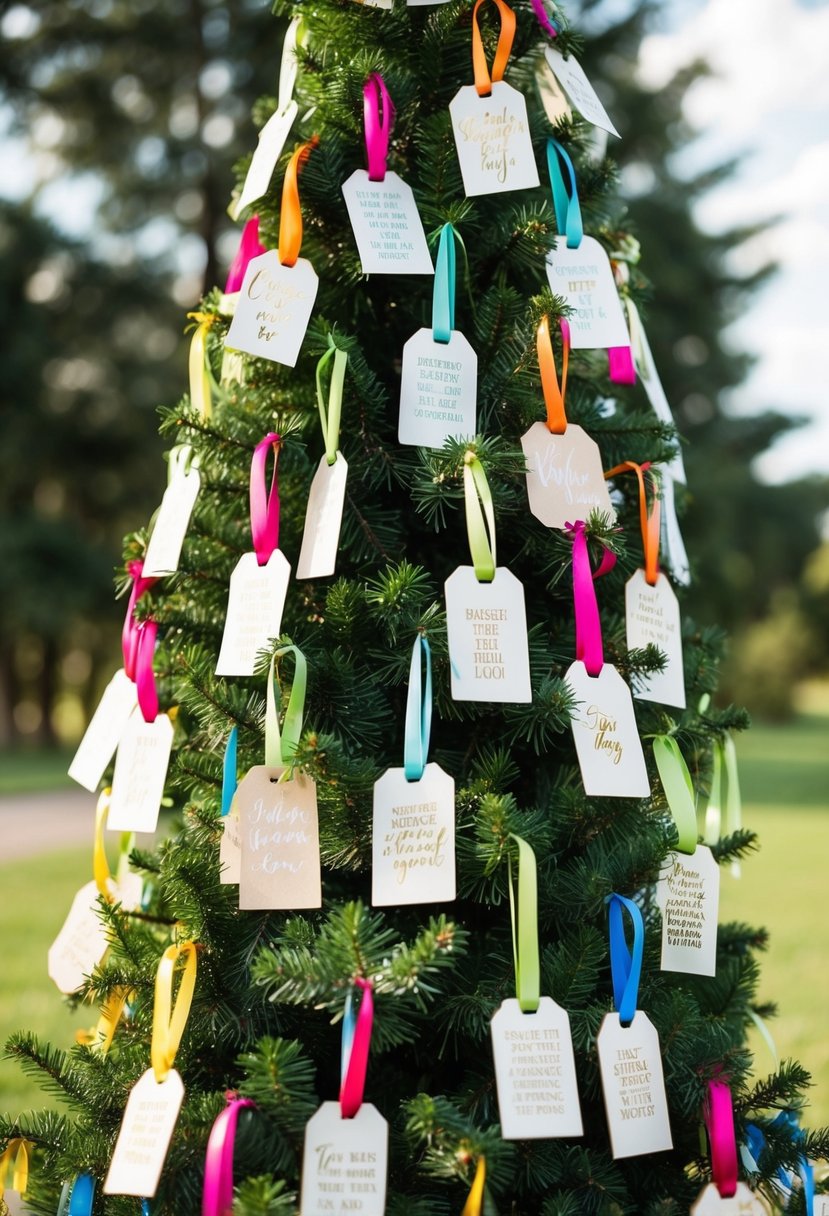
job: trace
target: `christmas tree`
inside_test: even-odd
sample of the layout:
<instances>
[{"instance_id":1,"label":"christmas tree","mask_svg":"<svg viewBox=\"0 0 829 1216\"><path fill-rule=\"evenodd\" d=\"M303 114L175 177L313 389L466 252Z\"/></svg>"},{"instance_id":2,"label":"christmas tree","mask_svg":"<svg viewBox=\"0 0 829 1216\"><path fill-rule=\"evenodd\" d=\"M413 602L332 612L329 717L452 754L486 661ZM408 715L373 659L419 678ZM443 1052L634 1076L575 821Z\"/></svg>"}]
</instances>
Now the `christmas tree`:
<instances>
[{"instance_id":1,"label":"christmas tree","mask_svg":"<svg viewBox=\"0 0 829 1216\"><path fill-rule=\"evenodd\" d=\"M662 399L638 309L647 296L637 237L627 230L611 161L597 156L595 124L609 124L578 66L579 37L537 4L370 6L326 0L313 6L278 4L285 44L279 92L252 163L243 163L232 211L248 223L225 292L212 291L193 317L190 395L164 414L162 431L172 442L169 491L151 529L126 538L124 660L72 767L77 780L96 790L118 745L97 814L94 885L82 891L49 961L59 988L102 1011L86 1042L64 1052L21 1032L8 1047L62 1099L66 1110L0 1121L5 1171L33 1160L28 1195L32 1212L158 1213L407 1213L684 1213L703 1190L706 1211L788 1195L789 1211L804 1211L813 1185L808 1161L829 1151L829 1135L798 1128L808 1077L796 1063L757 1080L745 1038L756 1017L758 929L716 923L718 865L736 864L755 841L739 824L731 732L748 724L743 711L713 706L721 633L679 617L673 588L688 577L673 505L684 476L677 435ZM156 851L132 849L128 833L154 829L163 793L175 821ZM104 828L126 833L114 878L103 850ZM705 844L698 842L695 801L707 806Z\"/></svg>"}]
</instances>

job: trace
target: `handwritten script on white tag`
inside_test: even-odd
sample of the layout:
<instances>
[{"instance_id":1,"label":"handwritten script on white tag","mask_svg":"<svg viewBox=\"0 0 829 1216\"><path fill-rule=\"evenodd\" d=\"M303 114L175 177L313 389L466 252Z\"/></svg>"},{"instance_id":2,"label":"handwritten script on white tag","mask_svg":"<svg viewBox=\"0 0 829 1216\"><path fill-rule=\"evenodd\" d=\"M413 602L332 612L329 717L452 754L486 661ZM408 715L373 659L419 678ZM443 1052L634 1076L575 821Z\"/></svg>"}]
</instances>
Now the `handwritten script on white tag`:
<instances>
[{"instance_id":1,"label":"handwritten script on white tag","mask_svg":"<svg viewBox=\"0 0 829 1216\"><path fill-rule=\"evenodd\" d=\"M615 516L603 470L598 445L580 426L570 423L563 434L553 434L543 422L536 422L522 437L521 441L527 465L527 484L530 508L533 514L548 527L563 528L575 518L584 519L593 508L603 511L614 521Z\"/></svg>"},{"instance_id":2,"label":"handwritten script on white tag","mask_svg":"<svg viewBox=\"0 0 829 1216\"><path fill-rule=\"evenodd\" d=\"M364 274L433 274L434 270L422 224L411 188L396 173L388 171L381 181L371 181L366 170L356 170L342 187Z\"/></svg>"},{"instance_id":3,"label":"handwritten script on white tag","mask_svg":"<svg viewBox=\"0 0 829 1216\"><path fill-rule=\"evenodd\" d=\"M239 813L241 844L241 858L239 907L243 910L316 908L322 904L318 816L315 784L310 777L298 773L291 779L279 780L285 769L255 766L244 777L236 792L236 804Z\"/></svg>"},{"instance_id":4,"label":"handwritten script on white tag","mask_svg":"<svg viewBox=\"0 0 829 1216\"><path fill-rule=\"evenodd\" d=\"M610 1013L605 1016L596 1039L603 1091L613 1156L618 1159L672 1149L672 1142L658 1035L654 1026L641 1010L637 1010L629 1027L622 1027L618 1013Z\"/></svg>"},{"instance_id":5,"label":"handwritten script on white tag","mask_svg":"<svg viewBox=\"0 0 829 1216\"><path fill-rule=\"evenodd\" d=\"M569 100L587 121L618 137L619 133L614 126L583 69L571 53L566 59L558 50L551 46L546 46L544 54L549 67L566 92Z\"/></svg>"},{"instance_id":6,"label":"handwritten script on white tag","mask_svg":"<svg viewBox=\"0 0 829 1216\"><path fill-rule=\"evenodd\" d=\"M147 548L142 571L142 577L158 577L174 573L178 568L183 543L200 486L199 470L192 466L186 472L177 467L163 497Z\"/></svg>"},{"instance_id":7,"label":"handwritten script on white tag","mask_svg":"<svg viewBox=\"0 0 829 1216\"><path fill-rule=\"evenodd\" d=\"M691 1209L691 1216L768 1216L769 1210L759 1197L754 1194L744 1182L738 1182L734 1197L722 1198L714 1182L705 1187ZM829 1216L829 1203L826 1208L816 1207L812 1216Z\"/></svg>"},{"instance_id":8,"label":"handwritten script on white tag","mask_svg":"<svg viewBox=\"0 0 829 1216\"><path fill-rule=\"evenodd\" d=\"M300 1207L300 1216L329 1216L333 1213L355 1213L359 1216L384 1216L385 1208L388 1150L388 1124L372 1104L363 1102L353 1118L343 1119L338 1102L324 1102L307 1124L305 1132Z\"/></svg>"},{"instance_id":9,"label":"handwritten script on white tag","mask_svg":"<svg viewBox=\"0 0 829 1216\"><path fill-rule=\"evenodd\" d=\"M152 1198L155 1194L184 1097L184 1085L176 1069L171 1070L163 1082L158 1083L151 1069L144 1073L131 1090L103 1189L105 1194L128 1195Z\"/></svg>"},{"instance_id":10,"label":"handwritten script on white tag","mask_svg":"<svg viewBox=\"0 0 829 1216\"><path fill-rule=\"evenodd\" d=\"M381 906L452 901L456 895L455 858L455 786L453 778L435 763L428 763L419 781L408 781L402 768L388 769L375 784L373 797L372 906Z\"/></svg>"},{"instance_id":11,"label":"handwritten script on white tag","mask_svg":"<svg viewBox=\"0 0 829 1216\"><path fill-rule=\"evenodd\" d=\"M339 450L333 465L329 465L324 455L321 460L312 482L307 505L301 549L296 574L297 579L324 577L332 575L335 571L345 496L348 466Z\"/></svg>"},{"instance_id":12,"label":"handwritten script on white tag","mask_svg":"<svg viewBox=\"0 0 829 1216\"><path fill-rule=\"evenodd\" d=\"M267 251L248 263L235 312L225 342L228 348L293 367L296 363L318 290L318 278L310 262L300 257L293 266L281 265L276 251Z\"/></svg>"},{"instance_id":13,"label":"handwritten script on white tag","mask_svg":"<svg viewBox=\"0 0 829 1216\"><path fill-rule=\"evenodd\" d=\"M100 916L97 884L93 881L86 884L74 896L70 910L58 935L48 952L48 974L62 993L68 994L74 993L102 960L108 947L107 933Z\"/></svg>"},{"instance_id":14,"label":"handwritten script on white tag","mask_svg":"<svg viewBox=\"0 0 829 1216\"><path fill-rule=\"evenodd\" d=\"M452 331L449 343L435 342L431 329L423 328L408 340L403 349L398 437L401 444L437 448L442 446L447 438L466 439L474 437L476 430L477 400L477 356L465 337L458 331Z\"/></svg>"},{"instance_id":15,"label":"handwritten script on white tag","mask_svg":"<svg viewBox=\"0 0 829 1216\"><path fill-rule=\"evenodd\" d=\"M569 668L565 678L577 702L571 718L571 723L585 792L591 797L647 797L651 790L629 688L613 665L605 663L597 677L590 677L583 662L577 660Z\"/></svg>"},{"instance_id":16,"label":"handwritten script on white tag","mask_svg":"<svg viewBox=\"0 0 829 1216\"><path fill-rule=\"evenodd\" d=\"M627 582L625 591L627 647L630 651L653 643L664 653L666 661L664 670L636 677L634 684L634 695L637 699L650 701L681 708L686 706L680 612L678 601L669 582L663 573L658 573L655 585L648 584L644 570L639 568Z\"/></svg>"},{"instance_id":17,"label":"handwritten script on white tag","mask_svg":"<svg viewBox=\"0 0 829 1216\"><path fill-rule=\"evenodd\" d=\"M239 560L231 576L227 611L221 647L216 669L216 675L253 676L258 651L267 646L269 640L280 636L282 616L290 575L290 566L280 549L275 549L265 566L259 566L255 553L246 553Z\"/></svg>"},{"instance_id":18,"label":"handwritten script on white tag","mask_svg":"<svg viewBox=\"0 0 829 1216\"><path fill-rule=\"evenodd\" d=\"M445 582L447 626L451 679L451 694L454 700L525 703L532 699L524 590L520 581L505 567L497 568L492 582L479 582L471 565L457 568Z\"/></svg>"},{"instance_id":19,"label":"handwritten script on white tag","mask_svg":"<svg viewBox=\"0 0 829 1216\"><path fill-rule=\"evenodd\" d=\"M111 799L106 825L108 830L153 833L156 827L167 774L174 732L173 724L167 714L159 713L152 723L145 722L139 709L131 716L118 747L113 778Z\"/></svg>"},{"instance_id":20,"label":"handwritten script on white tag","mask_svg":"<svg viewBox=\"0 0 829 1216\"><path fill-rule=\"evenodd\" d=\"M607 254L598 241L593 237L585 236L577 248L568 248L563 237L557 238L555 248L548 254L546 266L550 288L574 310L569 317L572 349L612 348L630 345L630 338Z\"/></svg>"},{"instance_id":21,"label":"handwritten script on white tag","mask_svg":"<svg viewBox=\"0 0 829 1216\"><path fill-rule=\"evenodd\" d=\"M68 771L70 777L91 792L96 791L107 766L110 762L133 711L137 705L137 688L123 670L118 670L107 686L77 750Z\"/></svg>"},{"instance_id":22,"label":"handwritten script on white tag","mask_svg":"<svg viewBox=\"0 0 829 1216\"><path fill-rule=\"evenodd\" d=\"M692 855L675 852L669 853L657 885L656 900L662 912L662 941L661 970L711 976L716 975L716 956L720 877L719 867L709 848L698 844Z\"/></svg>"},{"instance_id":23,"label":"handwritten script on white tag","mask_svg":"<svg viewBox=\"0 0 829 1216\"><path fill-rule=\"evenodd\" d=\"M506 999L492 1018L491 1029L502 1139L506 1140L581 1136L583 1131L568 1013L548 997L541 997L538 1010L531 1013L523 1013L516 998Z\"/></svg>"},{"instance_id":24,"label":"handwritten script on white tag","mask_svg":"<svg viewBox=\"0 0 829 1216\"><path fill-rule=\"evenodd\" d=\"M474 85L461 87L450 104L450 114L466 197L537 187L539 180L529 129L525 97L504 81L493 82L491 96L480 97Z\"/></svg>"}]
</instances>

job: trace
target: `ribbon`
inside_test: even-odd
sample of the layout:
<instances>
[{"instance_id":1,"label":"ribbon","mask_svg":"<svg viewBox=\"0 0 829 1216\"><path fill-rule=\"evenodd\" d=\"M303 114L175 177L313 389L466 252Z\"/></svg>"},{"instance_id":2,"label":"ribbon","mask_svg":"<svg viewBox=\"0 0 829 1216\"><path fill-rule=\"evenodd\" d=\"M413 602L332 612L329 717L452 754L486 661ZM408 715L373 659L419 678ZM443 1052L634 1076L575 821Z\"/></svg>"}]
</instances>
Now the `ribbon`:
<instances>
[{"instance_id":1,"label":"ribbon","mask_svg":"<svg viewBox=\"0 0 829 1216\"><path fill-rule=\"evenodd\" d=\"M656 735L653 739L653 752L662 785L678 836L677 848L681 853L690 854L695 853L698 837L694 786L687 765L675 739L667 735Z\"/></svg>"},{"instance_id":2,"label":"ribbon","mask_svg":"<svg viewBox=\"0 0 829 1216\"><path fill-rule=\"evenodd\" d=\"M158 581L157 577L143 577L143 560L132 560L127 565L127 571L133 583L130 594L122 632L122 651L124 670L130 680L135 680L135 659L138 640L138 625L134 616L134 610L141 597Z\"/></svg>"},{"instance_id":3,"label":"ribbon","mask_svg":"<svg viewBox=\"0 0 829 1216\"><path fill-rule=\"evenodd\" d=\"M430 646L425 637L419 632L413 645L410 667L405 723L404 750L404 771L407 781L418 781L422 778L428 758L432 715L432 671ZM422 661L425 657L425 682L422 678Z\"/></svg>"},{"instance_id":4,"label":"ribbon","mask_svg":"<svg viewBox=\"0 0 829 1216\"><path fill-rule=\"evenodd\" d=\"M367 156L368 176L370 181L384 181L387 169L387 160L391 128L395 113L393 103L381 75L372 71L363 87L364 113L364 133Z\"/></svg>"},{"instance_id":5,"label":"ribbon","mask_svg":"<svg viewBox=\"0 0 829 1216\"><path fill-rule=\"evenodd\" d=\"M89 1173L79 1173L73 1183L67 1212L67 1216L92 1216L96 1185L96 1179Z\"/></svg>"},{"instance_id":6,"label":"ribbon","mask_svg":"<svg viewBox=\"0 0 829 1216\"><path fill-rule=\"evenodd\" d=\"M100 794L96 807L93 852L93 877L99 892L109 903L114 903L118 898L118 885L112 877L107 858L104 840L104 831L110 806L111 788L107 786ZM119 852L119 872L124 859L128 857L134 842L134 832L122 832L120 837Z\"/></svg>"},{"instance_id":7,"label":"ribbon","mask_svg":"<svg viewBox=\"0 0 829 1216\"><path fill-rule=\"evenodd\" d=\"M734 740L730 734L726 734L721 743L723 764L725 779L725 801L727 830L730 835L739 831L742 825L742 805L736 751ZM731 872L734 877L739 879L741 872L741 866L738 858L731 862Z\"/></svg>"},{"instance_id":8,"label":"ribbon","mask_svg":"<svg viewBox=\"0 0 829 1216\"><path fill-rule=\"evenodd\" d=\"M233 1162L236 1134L239 1116L244 1109L256 1109L253 1100L238 1097L232 1093L227 1093L227 1105L214 1121L207 1144L202 1202L202 1216L230 1216L233 1208Z\"/></svg>"},{"instance_id":9,"label":"ribbon","mask_svg":"<svg viewBox=\"0 0 829 1216\"><path fill-rule=\"evenodd\" d=\"M279 767L290 764L299 743L302 729L307 680L307 663L304 655L299 648L292 644L278 649L272 657L269 670L266 703L265 732L265 764L269 767ZM295 658L295 673L281 732L279 723L275 691L275 660L291 652Z\"/></svg>"},{"instance_id":10,"label":"ribbon","mask_svg":"<svg viewBox=\"0 0 829 1216\"><path fill-rule=\"evenodd\" d=\"M280 503L278 484L278 461L282 443L280 435L270 432L255 447L251 463L249 496L251 533L258 564L264 566L278 547ZM266 464L271 448L274 454L274 462L269 491L266 487Z\"/></svg>"},{"instance_id":11,"label":"ribbon","mask_svg":"<svg viewBox=\"0 0 829 1216\"><path fill-rule=\"evenodd\" d=\"M363 1100L374 1012L372 982L357 975L353 983L362 990L362 996L356 1022L352 1022L353 1029L347 1051L345 1045L346 1018L344 1020L344 1065L342 1072L339 1100L342 1118L353 1118L358 1112ZM350 992L347 1001L347 1009L352 998Z\"/></svg>"},{"instance_id":12,"label":"ribbon","mask_svg":"<svg viewBox=\"0 0 829 1216\"><path fill-rule=\"evenodd\" d=\"M238 783L237 762L238 727L234 724L230 731L225 749L223 761L222 789L221 796L221 814L224 818L229 814Z\"/></svg>"},{"instance_id":13,"label":"ribbon","mask_svg":"<svg viewBox=\"0 0 829 1216\"><path fill-rule=\"evenodd\" d=\"M721 1197L725 1199L734 1196L737 1188L738 1168L732 1097L729 1085L723 1080L716 1078L708 1081L706 1101L702 1112L708 1133L713 1180Z\"/></svg>"},{"instance_id":14,"label":"ribbon","mask_svg":"<svg viewBox=\"0 0 829 1216\"><path fill-rule=\"evenodd\" d=\"M76 1030L76 1043L97 1051L104 1056L111 1045L119 1023L133 994L132 990L127 985L115 989L104 1001L97 1024L92 1030Z\"/></svg>"},{"instance_id":15,"label":"ribbon","mask_svg":"<svg viewBox=\"0 0 829 1216\"><path fill-rule=\"evenodd\" d=\"M344 380L348 359L347 353L337 347L329 334L329 348L322 356L318 362L316 370L316 397L322 429L327 463L331 465L335 464L338 449ZM322 373L333 356L334 361L329 385L327 410L324 398L322 379Z\"/></svg>"},{"instance_id":16,"label":"ribbon","mask_svg":"<svg viewBox=\"0 0 829 1216\"><path fill-rule=\"evenodd\" d=\"M0 1160L0 1197L7 1187L9 1174L12 1176L11 1189L22 1195L26 1191L28 1183L30 1143L24 1138L20 1137L15 1137L9 1140Z\"/></svg>"},{"instance_id":17,"label":"ribbon","mask_svg":"<svg viewBox=\"0 0 829 1216\"><path fill-rule=\"evenodd\" d=\"M215 319L215 315L202 312L189 312L188 318L196 323L194 328L189 351L188 364L189 386L191 403L204 420L208 420L212 413L211 381L207 356L207 334Z\"/></svg>"},{"instance_id":18,"label":"ribbon","mask_svg":"<svg viewBox=\"0 0 829 1216\"><path fill-rule=\"evenodd\" d=\"M646 582L652 586L656 584L659 571L658 560L660 537L660 503L655 491L650 512L648 512L647 495L644 474L651 467L649 461L641 464L631 461L626 461L608 470L604 475L606 480L614 477L628 470L635 472L639 483L639 510L645 569Z\"/></svg>"},{"instance_id":19,"label":"ribbon","mask_svg":"<svg viewBox=\"0 0 829 1216\"><path fill-rule=\"evenodd\" d=\"M156 974L151 1047L151 1062L156 1081L161 1084L167 1077L173 1066L190 1010L195 987L197 964L196 946L191 940L168 947L161 956ZM176 962L183 957L185 962L175 1003L171 1001Z\"/></svg>"},{"instance_id":20,"label":"ribbon","mask_svg":"<svg viewBox=\"0 0 829 1216\"><path fill-rule=\"evenodd\" d=\"M515 34L516 22L515 12L502 0L494 0L499 11L500 23L499 36L491 73L488 66L478 23L478 11L485 0L477 0L473 10L472 25L472 56L475 87L479 96L483 97L491 95L492 84L502 81Z\"/></svg>"},{"instance_id":21,"label":"ribbon","mask_svg":"<svg viewBox=\"0 0 829 1216\"><path fill-rule=\"evenodd\" d=\"M814 1206L815 1188L814 1170L805 1156L801 1155L798 1161L798 1170L801 1180L804 1198L804 1205L806 1213L811 1214ZM791 1132L791 1138L793 1142L799 1144L803 1142L805 1135L799 1124L798 1116L795 1111L787 1109L780 1112L772 1121L770 1126L777 1129L784 1128ZM791 1192L793 1179L790 1174L789 1188ZM781 1167L780 1174L786 1173Z\"/></svg>"},{"instance_id":22,"label":"ribbon","mask_svg":"<svg viewBox=\"0 0 829 1216\"><path fill-rule=\"evenodd\" d=\"M578 196L575 171L571 158L563 146L556 140L551 137L547 141L547 159L557 228L558 234L566 237L566 247L571 248L578 248L583 238L583 224Z\"/></svg>"},{"instance_id":23,"label":"ribbon","mask_svg":"<svg viewBox=\"0 0 829 1216\"><path fill-rule=\"evenodd\" d=\"M484 1155L478 1157L475 1176L473 1182L460 1216L482 1216L486 1175L486 1163Z\"/></svg>"},{"instance_id":24,"label":"ribbon","mask_svg":"<svg viewBox=\"0 0 829 1216\"><path fill-rule=\"evenodd\" d=\"M542 29L551 37L557 37L559 30L547 13L544 5L543 0L532 0L532 6L536 17Z\"/></svg>"},{"instance_id":25,"label":"ribbon","mask_svg":"<svg viewBox=\"0 0 829 1216\"><path fill-rule=\"evenodd\" d=\"M613 892L606 901L609 905L609 927L610 955L614 1002L621 1024L627 1027L632 1021L636 1012L644 943L644 926L641 911L633 901ZM629 949L625 935L623 913L626 909L630 917L633 928L633 947Z\"/></svg>"},{"instance_id":26,"label":"ribbon","mask_svg":"<svg viewBox=\"0 0 829 1216\"><path fill-rule=\"evenodd\" d=\"M707 844L715 844L721 835L723 803L726 808L726 827L729 834L737 831L741 828L742 808L735 746L729 734L723 739L714 740L712 752L712 771L709 797L706 810L704 839ZM733 871L739 877L739 864L734 862Z\"/></svg>"},{"instance_id":27,"label":"ribbon","mask_svg":"<svg viewBox=\"0 0 829 1216\"><path fill-rule=\"evenodd\" d=\"M229 269L228 275L225 287L225 294L229 295L237 292L241 289L248 263L254 258L266 252L266 247L259 241L259 215L253 215L247 221L244 226L237 251Z\"/></svg>"},{"instance_id":28,"label":"ribbon","mask_svg":"<svg viewBox=\"0 0 829 1216\"><path fill-rule=\"evenodd\" d=\"M297 147L290 160L285 173L282 192L278 249L279 260L282 265L290 267L295 265L299 257L302 241L303 227L298 188L298 176L300 168L306 163L312 149L318 145L318 139L315 135L311 140Z\"/></svg>"},{"instance_id":29,"label":"ribbon","mask_svg":"<svg viewBox=\"0 0 829 1216\"><path fill-rule=\"evenodd\" d=\"M432 328L434 341L445 344L450 342L455 318L456 272L455 228L450 224L445 224L441 231L433 288Z\"/></svg>"},{"instance_id":30,"label":"ribbon","mask_svg":"<svg viewBox=\"0 0 829 1216\"><path fill-rule=\"evenodd\" d=\"M535 854L530 846L519 836L511 834L518 847L518 888L517 899L513 888L512 867L510 862L509 888L512 937L517 1001L522 1012L536 1012L540 1001L540 972L537 901L537 870Z\"/></svg>"},{"instance_id":31,"label":"ribbon","mask_svg":"<svg viewBox=\"0 0 829 1216\"><path fill-rule=\"evenodd\" d=\"M570 331L569 322L563 317L559 319L562 347L562 367L561 382L559 386L549 327L549 318L545 315L538 326L536 346L543 393L547 413L546 424L549 431L554 434L564 434L567 427L565 402L570 345Z\"/></svg>"},{"instance_id":32,"label":"ribbon","mask_svg":"<svg viewBox=\"0 0 829 1216\"><path fill-rule=\"evenodd\" d=\"M138 625L136 631L135 662L134 677L136 685L139 708L146 723L154 722L158 714L159 704L153 664L153 659L157 636L157 622L148 619Z\"/></svg>"},{"instance_id":33,"label":"ribbon","mask_svg":"<svg viewBox=\"0 0 829 1216\"><path fill-rule=\"evenodd\" d=\"M617 384L632 385L636 383L636 372L631 348L628 344L624 346L608 348L609 377L612 382Z\"/></svg>"},{"instance_id":34,"label":"ribbon","mask_svg":"<svg viewBox=\"0 0 829 1216\"><path fill-rule=\"evenodd\" d=\"M476 577L479 582L493 582L496 570L496 540L494 508L491 493L483 466L474 452L470 449L465 452L463 474L467 532L472 561Z\"/></svg>"},{"instance_id":35,"label":"ribbon","mask_svg":"<svg viewBox=\"0 0 829 1216\"><path fill-rule=\"evenodd\" d=\"M573 579L575 614L576 658L582 660L589 675L598 677L604 664L600 617L594 584L594 580L608 572L615 564L617 556L605 548L601 563L594 574L591 569L584 520L565 524L566 528L573 538Z\"/></svg>"}]
</instances>

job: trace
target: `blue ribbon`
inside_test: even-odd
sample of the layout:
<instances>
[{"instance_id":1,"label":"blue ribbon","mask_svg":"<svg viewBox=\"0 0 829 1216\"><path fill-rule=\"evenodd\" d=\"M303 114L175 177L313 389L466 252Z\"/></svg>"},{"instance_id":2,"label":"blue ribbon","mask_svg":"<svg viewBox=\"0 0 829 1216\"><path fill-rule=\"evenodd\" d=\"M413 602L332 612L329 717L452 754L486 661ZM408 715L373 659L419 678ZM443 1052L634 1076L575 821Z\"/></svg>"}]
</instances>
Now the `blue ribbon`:
<instances>
[{"instance_id":1,"label":"blue ribbon","mask_svg":"<svg viewBox=\"0 0 829 1216\"><path fill-rule=\"evenodd\" d=\"M148 1198L143 1198L141 1212L142 1216L151 1216L152 1211L150 1202Z\"/></svg>"},{"instance_id":2,"label":"blue ribbon","mask_svg":"<svg viewBox=\"0 0 829 1216\"><path fill-rule=\"evenodd\" d=\"M566 247L571 248L579 248L584 234L574 167L570 156L558 141L550 137L547 141L547 158L558 234L566 236Z\"/></svg>"},{"instance_id":3,"label":"blue ribbon","mask_svg":"<svg viewBox=\"0 0 829 1216\"><path fill-rule=\"evenodd\" d=\"M356 1023L356 1015L354 1010L352 997L353 989L350 988L346 997L341 1036L341 1087L344 1082L352 1049Z\"/></svg>"},{"instance_id":4,"label":"blue ribbon","mask_svg":"<svg viewBox=\"0 0 829 1216\"><path fill-rule=\"evenodd\" d=\"M238 784L237 769L237 749L238 729L235 724L231 730L227 741L223 763L223 772L221 802L221 813L224 818L230 811L232 803Z\"/></svg>"},{"instance_id":5,"label":"blue ribbon","mask_svg":"<svg viewBox=\"0 0 829 1216\"><path fill-rule=\"evenodd\" d=\"M456 234L452 224L448 223L442 227L434 279L432 321L433 338L437 342L447 344L451 339L451 333L454 328L456 282L456 261L455 240Z\"/></svg>"},{"instance_id":6,"label":"blue ribbon","mask_svg":"<svg viewBox=\"0 0 829 1216\"><path fill-rule=\"evenodd\" d=\"M410 668L405 724L404 751L404 771L407 781L418 781L422 778L428 756L432 714L432 672L430 647L427 639L418 633L413 646ZM422 687L422 656L425 656L425 687Z\"/></svg>"},{"instance_id":7,"label":"blue ribbon","mask_svg":"<svg viewBox=\"0 0 829 1216\"><path fill-rule=\"evenodd\" d=\"M806 1212L811 1214L815 1193L814 1170L805 1156L801 1156L798 1163L798 1170L801 1180ZM747 1123L744 1130L746 1146L759 1171L759 1158L766 1146L766 1138L761 1128L756 1123ZM789 1110L784 1110L779 1113L771 1123L772 1127L789 1130L792 1143L798 1144L803 1141L805 1134L800 1127L796 1112ZM776 1173L777 1180L784 1192L792 1193L793 1174L781 1166Z\"/></svg>"},{"instance_id":8,"label":"blue ribbon","mask_svg":"<svg viewBox=\"0 0 829 1216\"><path fill-rule=\"evenodd\" d=\"M68 1209L68 1216L91 1216L96 1186L96 1180L88 1173L82 1173L77 1175L72 1186L71 1196Z\"/></svg>"},{"instance_id":9,"label":"blue ribbon","mask_svg":"<svg viewBox=\"0 0 829 1216\"><path fill-rule=\"evenodd\" d=\"M621 1024L625 1027L631 1023L636 1012L644 943L644 927L641 912L634 902L613 892L606 900L609 906L609 923L610 955L614 1002ZM633 923L633 948L629 949L625 936L623 913L626 909Z\"/></svg>"}]
</instances>

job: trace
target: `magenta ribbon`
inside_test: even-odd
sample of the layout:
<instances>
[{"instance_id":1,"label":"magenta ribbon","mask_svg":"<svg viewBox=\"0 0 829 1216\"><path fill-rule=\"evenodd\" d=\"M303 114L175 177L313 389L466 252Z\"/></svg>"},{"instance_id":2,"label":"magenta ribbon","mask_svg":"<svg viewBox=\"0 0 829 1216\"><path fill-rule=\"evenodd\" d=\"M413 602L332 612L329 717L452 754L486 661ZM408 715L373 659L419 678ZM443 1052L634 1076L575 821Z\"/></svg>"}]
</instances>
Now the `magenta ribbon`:
<instances>
[{"instance_id":1,"label":"magenta ribbon","mask_svg":"<svg viewBox=\"0 0 829 1216\"><path fill-rule=\"evenodd\" d=\"M266 252L266 248L261 243L259 239L259 215L254 215L245 223L237 251L229 269L228 275L225 287L225 294L231 294L239 291L241 287L248 264L252 259Z\"/></svg>"},{"instance_id":2,"label":"magenta ribbon","mask_svg":"<svg viewBox=\"0 0 829 1216\"><path fill-rule=\"evenodd\" d=\"M387 159L391 128L394 115L394 106L381 75L373 71L363 86L365 139L368 168L369 181L383 181L387 170Z\"/></svg>"},{"instance_id":3,"label":"magenta ribbon","mask_svg":"<svg viewBox=\"0 0 829 1216\"><path fill-rule=\"evenodd\" d=\"M238 1097L230 1091L226 1096L228 1105L217 1117L212 1127L207 1146L202 1201L202 1216L232 1216L233 1200L233 1160L238 1119L242 1109L256 1109L253 1100Z\"/></svg>"},{"instance_id":4,"label":"magenta ribbon","mask_svg":"<svg viewBox=\"0 0 829 1216\"><path fill-rule=\"evenodd\" d=\"M573 556L572 560L576 635L576 658L583 661L588 674L595 677L600 674L604 661L600 617L594 584L594 580L608 572L615 565L616 555L606 548L601 562L594 574L591 568L584 521L564 524L573 539Z\"/></svg>"},{"instance_id":5,"label":"magenta ribbon","mask_svg":"<svg viewBox=\"0 0 829 1216\"><path fill-rule=\"evenodd\" d=\"M609 377L612 382L618 384L631 385L636 383L636 374L635 367L630 346L608 348Z\"/></svg>"},{"instance_id":6,"label":"magenta ribbon","mask_svg":"<svg viewBox=\"0 0 829 1216\"><path fill-rule=\"evenodd\" d=\"M280 503L277 472L279 447L281 440L279 434L269 433L255 447L251 464L250 483L250 518L253 543L259 566L265 566L278 545ZM269 451L274 448L274 463L270 488L266 489L266 467Z\"/></svg>"},{"instance_id":7,"label":"magenta ribbon","mask_svg":"<svg viewBox=\"0 0 829 1216\"><path fill-rule=\"evenodd\" d=\"M353 1118L359 1110L363 1100L374 1012L372 986L371 981L360 977L355 977L354 984L362 989L362 997L354 1031L354 1035L348 1060L342 1079L339 1098L342 1118Z\"/></svg>"},{"instance_id":8,"label":"magenta ribbon","mask_svg":"<svg viewBox=\"0 0 829 1216\"><path fill-rule=\"evenodd\" d=\"M558 30L549 17L544 6L543 0L532 0L532 6L537 19L542 28L550 37L555 38L558 34Z\"/></svg>"},{"instance_id":9,"label":"magenta ribbon","mask_svg":"<svg viewBox=\"0 0 829 1216\"><path fill-rule=\"evenodd\" d=\"M138 625L136 630L137 638L135 654L135 680L139 707L146 723L153 723L157 717L159 706L153 663L153 659L157 635L157 623L152 620L145 620Z\"/></svg>"},{"instance_id":10,"label":"magenta ribbon","mask_svg":"<svg viewBox=\"0 0 829 1216\"><path fill-rule=\"evenodd\" d=\"M134 609L144 593L158 581L157 577L143 578L143 561L135 560L127 563L127 570L133 582L122 631L122 650L124 670L130 680L135 680L136 653L138 644L138 625L134 617Z\"/></svg>"},{"instance_id":11,"label":"magenta ribbon","mask_svg":"<svg viewBox=\"0 0 829 1216\"><path fill-rule=\"evenodd\" d=\"M738 1175L738 1163L732 1098L729 1085L723 1080L713 1079L708 1082L708 1094L704 1109L704 1117L709 1137L712 1176L721 1198L730 1198L736 1194Z\"/></svg>"}]
</instances>

